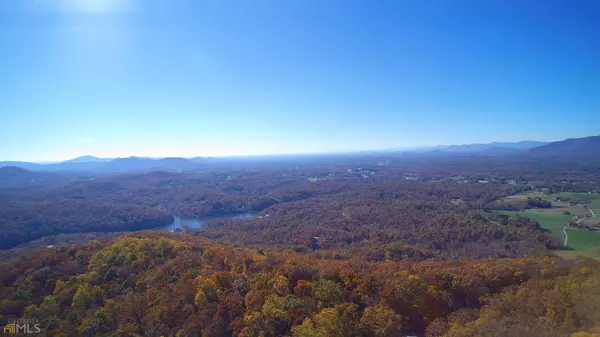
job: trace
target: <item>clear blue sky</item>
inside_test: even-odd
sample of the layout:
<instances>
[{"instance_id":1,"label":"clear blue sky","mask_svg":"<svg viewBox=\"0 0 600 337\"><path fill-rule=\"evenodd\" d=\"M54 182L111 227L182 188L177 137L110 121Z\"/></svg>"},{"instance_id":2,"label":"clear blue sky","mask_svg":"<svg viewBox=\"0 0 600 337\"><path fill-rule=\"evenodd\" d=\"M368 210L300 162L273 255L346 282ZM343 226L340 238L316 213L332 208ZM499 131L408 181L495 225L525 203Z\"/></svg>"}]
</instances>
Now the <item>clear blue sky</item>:
<instances>
[{"instance_id":1,"label":"clear blue sky","mask_svg":"<svg viewBox=\"0 0 600 337\"><path fill-rule=\"evenodd\" d=\"M303 0L241 1L75 0L0 0L0 160L60 160L87 154L99 156L190 156L342 151L498 141L551 140L600 134L600 0L401 1Z\"/></svg>"}]
</instances>

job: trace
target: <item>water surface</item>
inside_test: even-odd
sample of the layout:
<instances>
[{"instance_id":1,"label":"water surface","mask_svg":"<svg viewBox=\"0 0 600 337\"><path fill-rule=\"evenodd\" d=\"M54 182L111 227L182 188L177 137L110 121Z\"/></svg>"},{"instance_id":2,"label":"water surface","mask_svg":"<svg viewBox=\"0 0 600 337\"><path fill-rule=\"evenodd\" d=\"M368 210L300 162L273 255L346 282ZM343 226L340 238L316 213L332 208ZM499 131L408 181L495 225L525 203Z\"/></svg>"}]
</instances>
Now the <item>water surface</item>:
<instances>
[{"instance_id":1,"label":"water surface","mask_svg":"<svg viewBox=\"0 0 600 337\"><path fill-rule=\"evenodd\" d=\"M183 225L184 225L190 228L201 228L207 223L211 220L232 219L250 219L255 217L256 213L246 212L248 213L242 213L220 216L208 216L193 218L174 216L173 223L160 227L160 229L167 230L172 230L183 229Z\"/></svg>"}]
</instances>

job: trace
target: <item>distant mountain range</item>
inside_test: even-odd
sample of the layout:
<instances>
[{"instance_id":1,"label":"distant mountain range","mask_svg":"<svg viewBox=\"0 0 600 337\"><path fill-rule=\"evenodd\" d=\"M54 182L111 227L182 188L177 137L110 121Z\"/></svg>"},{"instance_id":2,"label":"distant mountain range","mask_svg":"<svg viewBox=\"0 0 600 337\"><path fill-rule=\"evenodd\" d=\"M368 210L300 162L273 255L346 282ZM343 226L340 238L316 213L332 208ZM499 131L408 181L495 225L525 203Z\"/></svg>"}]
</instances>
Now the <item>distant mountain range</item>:
<instances>
[{"instance_id":1,"label":"distant mountain range","mask_svg":"<svg viewBox=\"0 0 600 337\"><path fill-rule=\"evenodd\" d=\"M548 144L548 142L530 141L521 141L517 142L495 142L484 144L471 144L461 145L439 146L420 148L413 150L415 152L430 152L434 151L452 153L484 153L486 152L490 154L506 154L518 152L524 150L526 150Z\"/></svg>"},{"instance_id":2,"label":"distant mountain range","mask_svg":"<svg viewBox=\"0 0 600 337\"><path fill-rule=\"evenodd\" d=\"M208 168L220 163L226 164L247 162L251 159L198 157L190 158L149 158L139 157L117 158L101 158L88 155L57 163L46 164L10 161L0 162L0 167L8 166L21 168L32 171L100 172L101 173L120 172L176 171L188 171ZM429 147L400 151L418 154L444 154L448 155L461 154L492 156L544 156L567 157L596 155L600 154L600 136L569 139L550 143L534 141L506 142L495 142L487 144L473 144ZM389 153L389 151L369 151L369 153ZM286 156L287 160L295 158L292 156Z\"/></svg>"},{"instance_id":3,"label":"distant mountain range","mask_svg":"<svg viewBox=\"0 0 600 337\"><path fill-rule=\"evenodd\" d=\"M167 171L172 171L191 170L198 167L198 163L192 159L180 158L168 158L156 159L135 157L111 159L107 158L99 158L91 156L85 156L57 163L43 164L25 162L0 162L0 167L9 167L20 168L32 171L41 171L54 172L58 171L79 172L137 172L156 171L160 170Z\"/></svg>"}]
</instances>

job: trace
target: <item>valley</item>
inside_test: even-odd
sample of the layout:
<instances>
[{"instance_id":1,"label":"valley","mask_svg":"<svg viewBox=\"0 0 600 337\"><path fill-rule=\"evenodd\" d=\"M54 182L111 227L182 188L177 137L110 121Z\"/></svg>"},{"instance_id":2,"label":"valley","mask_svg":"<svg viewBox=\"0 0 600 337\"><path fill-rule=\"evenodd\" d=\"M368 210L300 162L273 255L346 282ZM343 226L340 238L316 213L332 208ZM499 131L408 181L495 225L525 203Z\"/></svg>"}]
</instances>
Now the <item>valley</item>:
<instances>
[{"instance_id":1,"label":"valley","mask_svg":"<svg viewBox=\"0 0 600 337\"><path fill-rule=\"evenodd\" d=\"M593 309L600 291L600 233L596 216L600 203L598 162L591 157L568 161L552 157L511 156L495 155L377 153L245 161L234 160L216 170L140 171L109 173L41 172L12 167L0 167L0 319L26 316L38 319L48 335L63 336L366 336L488 336L490 331L516 330L519 336L562 336L577 332L595 331L600 318ZM563 317L575 314L577 322Z\"/></svg>"}]
</instances>

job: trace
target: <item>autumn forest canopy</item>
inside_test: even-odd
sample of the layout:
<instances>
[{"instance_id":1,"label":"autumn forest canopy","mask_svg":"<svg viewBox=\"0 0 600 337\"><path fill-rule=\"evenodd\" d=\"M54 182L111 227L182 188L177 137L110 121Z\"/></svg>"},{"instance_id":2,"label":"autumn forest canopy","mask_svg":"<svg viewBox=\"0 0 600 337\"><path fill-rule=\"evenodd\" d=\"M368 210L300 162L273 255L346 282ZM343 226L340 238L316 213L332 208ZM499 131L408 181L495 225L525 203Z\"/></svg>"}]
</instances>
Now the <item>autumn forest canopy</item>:
<instances>
[{"instance_id":1,"label":"autumn forest canopy","mask_svg":"<svg viewBox=\"0 0 600 337\"><path fill-rule=\"evenodd\" d=\"M447 154L400 155L364 153L351 155L264 159L177 170L121 172L34 171L12 166L0 168L0 324L19 317L36 318L47 336L551 336L600 336L600 250L578 250L579 240L596 243L594 210L600 179L600 162L592 158L542 158ZM176 217L209 219L199 229L184 225L181 233L164 230ZM558 212L567 220L554 228L543 221ZM568 226L572 244L566 244L559 231ZM252 214L243 218L232 217L239 213Z\"/></svg>"}]
</instances>

